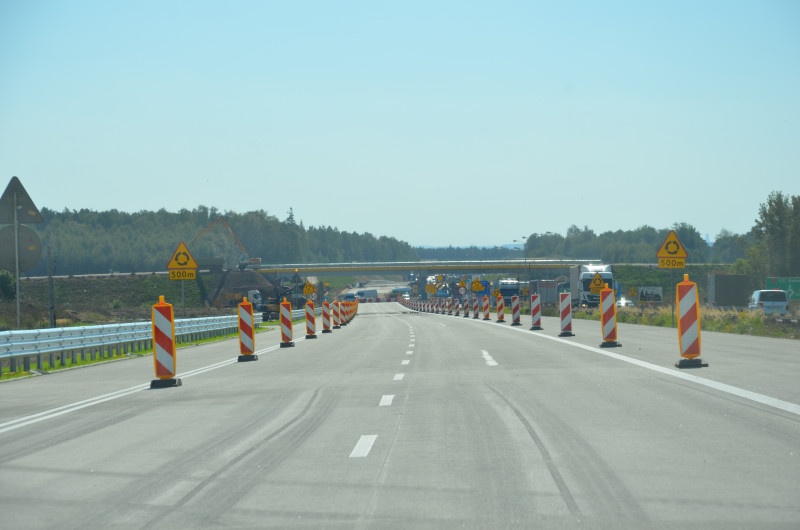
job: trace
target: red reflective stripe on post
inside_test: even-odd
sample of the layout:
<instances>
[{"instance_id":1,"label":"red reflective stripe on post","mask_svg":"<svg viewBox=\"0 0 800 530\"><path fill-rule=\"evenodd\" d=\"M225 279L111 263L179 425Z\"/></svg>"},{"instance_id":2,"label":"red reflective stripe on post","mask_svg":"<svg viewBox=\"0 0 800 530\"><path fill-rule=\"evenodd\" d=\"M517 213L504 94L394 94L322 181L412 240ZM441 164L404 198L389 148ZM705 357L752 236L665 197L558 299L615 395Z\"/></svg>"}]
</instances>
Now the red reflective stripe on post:
<instances>
[{"instance_id":1,"label":"red reflective stripe on post","mask_svg":"<svg viewBox=\"0 0 800 530\"><path fill-rule=\"evenodd\" d=\"M323 330L323 332L331 330L330 307L330 303L328 301L324 301L322 305Z\"/></svg>"},{"instance_id":2,"label":"red reflective stripe on post","mask_svg":"<svg viewBox=\"0 0 800 530\"><path fill-rule=\"evenodd\" d=\"M490 320L490 301L488 295L484 295L483 300L483 315L484 315L483 319L486 320Z\"/></svg>"},{"instance_id":3,"label":"red reflective stripe on post","mask_svg":"<svg viewBox=\"0 0 800 530\"><path fill-rule=\"evenodd\" d=\"M613 290L607 288L601 290L600 295L601 319L601 326L604 342L615 342L617 338L616 307L615 295Z\"/></svg>"},{"instance_id":4,"label":"red reflective stripe on post","mask_svg":"<svg viewBox=\"0 0 800 530\"><path fill-rule=\"evenodd\" d=\"M240 349L241 355L252 355L254 352L254 326L253 305L245 299L238 306L238 322Z\"/></svg>"},{"instance_id":5,"label":"red reflective stripe on post","mask_svg":"<svg viewBox=\"0 0 800 530\"><path fill-rule=\"evenodd\" d=\"M512 312L512 325L520 325L521 314L520 313L521 309L520 308L520 301L519 296L512 296L511 300Z\"/></svg>"},{"instance_id":6,"label":"red reflective stripe on post","mask_svg":"<svg viewBox=\"0 0 800 530\"><path fill-rule=\"evenodd\" d=\"M293 334L291 312L292 314L291 304L285 299L280 305L280 319L282 342L287 343L292 342Z\"/></svg>"},{"instance_id":7,"label":"red reflective stripe on post","mask_svg":"<svg viewBox=\"0 0 800 530\"><path fill-rule=\"evenodd\" d=\"M541 329L541 300L539 294L532 294L531 297L531 312L532 322L531 329Z\"/></svg>"},{"instance_id":8,"label":"red reflective stripe on post","mask_svg":"<svg viewBox=\"0 0 800 530\"><path fill-rule=\"evenodd\" d=\"M316 319L315 311L315 307L313 302L309 300L306 304L305 308L306 320L306 333L307 337L314 336L316 327L315 325Z\"/></svg>"},{"instance_id":9,"label":"red reflective stripe on post","mask_svg":"<svg viewBox=\"0 0 800 530\"><path fill-rule=\"evenodd\" d=\"M164 296L159 296L159 302L152 307L152 319L154 358L154 367L156 377L160 379L169 379L173 378L176 372L175 344L174 315L172 305L164 302Z\"/></svg>"},{"instance_id":10,"label":"red reflective stripe on post","mask_svg":"<svg viewBox=\"0 0 800 530\"><path fill-rule=\"evenodd\" d=\"M688 280L688 273L684 277L684 281L677 284L676 289L677 311L679 316L678 323L679 345L681 356L691 360L701 355L701 334L699 316L699 301L698 297L697 284Z\"/></svg>"},{"instance_id":11,"label":"red reflective stripe on post","mask_svg":"<svg viewBox=\"0 0 800 530\"><path fill-rule=\"evenodd\" d=\"M559 293L560 305L561 335L568 336L572 336L572 317L571 292L563 292Z\"/></svg>"}]
</instances>

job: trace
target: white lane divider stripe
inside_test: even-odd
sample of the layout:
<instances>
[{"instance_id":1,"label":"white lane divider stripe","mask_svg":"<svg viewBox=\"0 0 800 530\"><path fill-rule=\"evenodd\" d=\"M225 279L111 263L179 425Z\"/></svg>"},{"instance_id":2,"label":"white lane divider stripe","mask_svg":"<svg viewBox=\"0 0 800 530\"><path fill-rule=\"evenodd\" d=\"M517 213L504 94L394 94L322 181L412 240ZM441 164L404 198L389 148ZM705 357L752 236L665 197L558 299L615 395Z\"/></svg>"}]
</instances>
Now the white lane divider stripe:
<instances>
[{"instance_id":1,"label":"white lane divider stripe","mask_svg":"<svg viewBox=\"0 0 800 530\"><path fill-rule=\"evenodd\" d=\"M349 456L351 458L362 458L367 457L370 452L373 445L377 438L377 435L362 435L352 451Z\"/></svg>"},{"instance_id":2,"label":"white lane divider stripe","mask_svg":"<svg viewBox=\"0 0 800 530\"><path fill-rule=\"evenodd\" d=\"M394 399L395 395L383 395L380 401L379 406L391 406L393 402L393 397Z\"/></svg>"},{"instance_id":3,"label":"white lane divider stripe","mask_svg":"<svg viewBox=\"0 0 800 530\"><path fill-rule=\"evenodd\" d=\"M403 360L402 362L401 360L401 365L408 365L410 364L410 360Z\"/></svg>"},{"instance_id":4,"label":"white lane divider stripe","mask_svg":"<svg viewBox=\"0 0 800 530\"><path fill-rule=\"evenodd\" d=\"M29 415L0 423L0 434L43 421L51 419L92 406L126 396L150 388L150 383L140 385L98 396ZM203 367L177 374L176 377L182 379L190 377L237 363L237 358L233 358ZM276 350L280 346L276 345L254 352L258 354ZM304 340L303 336L297 340Z\"/></svg>"},{"instance_id":5,"label":"white lane divider stripe","mask_svg":"<svg viewBox=\"0 0 800 530\"><path fill-rule=\"evenodd\" d=\"M406 351L406 355L412 355L413 353L413 351L409 350L410 351Z\"/></svg>"},{"instance_id":6,"label":"white lane divider stripe","mask_svg":"<svg viewBox=\"0 0 800 530\"><path fill-rule=\"evenodd\" d=\"M486 362L487 366L497 366L500 364L499 363L495 361L488 351L484 350L481 350L482 354L482 356Z\"/></svg>"},{"instance_id":7,"label":"white lane divider stripe","mask_svg":"<svg viewBox=\"0 0 800 530\"><path fill-rule=\"evenodd\" d=\"M393 380L396 381L402 381L404 377L405 374L401 373L397 373L399 374L395 374Z\"/></svg>"}]
</instances>

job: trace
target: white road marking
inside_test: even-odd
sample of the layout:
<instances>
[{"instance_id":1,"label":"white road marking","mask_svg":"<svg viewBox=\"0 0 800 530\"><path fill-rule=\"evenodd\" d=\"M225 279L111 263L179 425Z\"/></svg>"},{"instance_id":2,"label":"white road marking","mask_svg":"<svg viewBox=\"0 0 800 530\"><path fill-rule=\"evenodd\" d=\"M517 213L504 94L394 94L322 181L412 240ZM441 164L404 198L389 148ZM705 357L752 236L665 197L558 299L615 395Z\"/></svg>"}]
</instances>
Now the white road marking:
<instances>
[{"instance_id":1,"label":"white road marking","mask_svg":"<svg viewBox=\"0 0 800 530\"><path fill-rule=\"evenodd\" d=\"M410 360L403 360L402 362L401 360L401 365L408 365L410 364Z\"/></svg>"},{"instance_id":2,"label":"white road marking","mask_svg":"<svg viewBox=\"0 0 800 530\"><path fill-rule=\"evenodd\" d=\"M482 354L482 356L488 366L497 366L499 365L486 350L481 350Z\"/></svg>"},{"instance_id":3,"label":"white road marking","mask_svg":"<svg viewBox=\"0 0 800 530\"><path fill-rule=\"evenodd\" d=\"M362 435L352 451L349 456L351 458L360 458L367 457L370 452L373 445L377 438L377 435Z\"/></svg>"},{"instance_id":4,"label":"white road marking","mask_svg":"<svg viewBox=\"0 0 800 530\"><path fill-rule=\"evenodd\" d=\"M557 337L545 335L541 333L509 327L504 329L532 334L538 337L562 343L606 356L610 358L625 362L669 376L691 382L781 410L800 416L800 405L747 390L723 383L718 382L657 365L602 349L570 341Z\"/></svg>"},{"instance_id":5,"label":"white road marking","mask_svg":"<svg viewBox=\"0 0 800 530\"><path fill-rule=\"evenodd\" d=\"M399 374L395 374L393 380L395 381L399 381L403 380L405 374L401 373L397 373Z\"/></svg>"},{"instance_id":6,"label":"white road marking","mask_svg":"<svg viewBox=\"0 0 800 530\"><path fill-rule=\"evenodd\" d=\"M383 395L380 401L379 406L391 406L393 401L394 395Z\"/></svg>"},{"instance_id":7,"label":"white road marking","mask_svg":"<svg viewBox=\"0 0 800 530\"><path fill-rule=\"evenodd\" d=\"M410 351L406 351L406 355L412 355L413 353L413 351L409 350Z\"/></svg>"}]
</instances>

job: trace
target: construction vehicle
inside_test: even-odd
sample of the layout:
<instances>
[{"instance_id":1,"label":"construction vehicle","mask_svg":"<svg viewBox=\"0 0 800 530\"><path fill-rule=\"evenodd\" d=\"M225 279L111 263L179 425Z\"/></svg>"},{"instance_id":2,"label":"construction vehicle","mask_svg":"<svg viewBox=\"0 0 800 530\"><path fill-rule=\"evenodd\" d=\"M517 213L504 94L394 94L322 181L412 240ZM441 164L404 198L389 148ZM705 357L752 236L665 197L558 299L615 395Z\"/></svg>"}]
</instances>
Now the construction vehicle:
<instances>
[{"instance_id":1,"label":"construction vehicle","mask_svg":"<svg viewBox=\"0 0 800 530\"><path fill-rule=\"evenodd\" d=\"M192 240L190 244L194 243L216 226L219 224L223 225L240 251L238 258L237 268L240 270L253 269L260 269L262 262L261 258L254 257L250 257L245 247L238 238L229 224L224 218L218 217L197 234Z\"/></svg>"}]
</instances>

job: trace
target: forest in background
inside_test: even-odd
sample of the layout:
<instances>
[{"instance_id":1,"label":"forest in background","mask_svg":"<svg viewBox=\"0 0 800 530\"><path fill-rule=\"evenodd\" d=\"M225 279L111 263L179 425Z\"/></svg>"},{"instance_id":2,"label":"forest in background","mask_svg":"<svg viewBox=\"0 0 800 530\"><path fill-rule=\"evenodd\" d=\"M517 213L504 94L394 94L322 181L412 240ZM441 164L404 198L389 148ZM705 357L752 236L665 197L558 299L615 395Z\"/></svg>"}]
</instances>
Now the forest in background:
<instances>
[{"instance_id":1,"label":"forest in background","mask_svg":"<svg viewBox=\"0 0 800 530\"><path fill-rule=\"evenodd\" d=\"M687 263L727 263L729 272L763 279L769 276L800 276L800 197L773 191L760 207L752 229L746 235L722 231L710 246L695 228L685 223L658 229L645 225L633 230L596 233L590 228L568 227L566 235L534 232L516 248L505 247L433 248L413 247L392 237L341 231L332 227L306 227L295 219L291 208L283 220L262 210L244 213L224 212L204 206L175 213L164 210L127 213L118 211L66 210L58 212L42 208L43 223L32 226L44 243L43 257L32 270L24 272L24 276L44 276L48 274L47 259L48 249L52 256L55 275L73 275L115 272L122 273L164 271L177 245L184 241L196 259L215 258L224 261L225 268L235 268L243 248L252 257L260 257L264 264L291 263L326 263L529 258L596 259L612 264L633 263L655 263L655 253L671 228L675 230L689 255ZM0 270L0 299L13 299L13 274ZM213 223L220 217L225 219L232 233L221 223Z\"/></svg>"}]
</instances>

